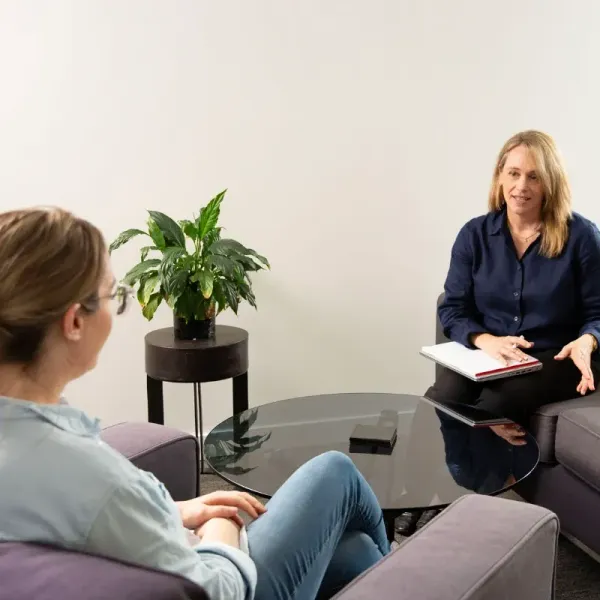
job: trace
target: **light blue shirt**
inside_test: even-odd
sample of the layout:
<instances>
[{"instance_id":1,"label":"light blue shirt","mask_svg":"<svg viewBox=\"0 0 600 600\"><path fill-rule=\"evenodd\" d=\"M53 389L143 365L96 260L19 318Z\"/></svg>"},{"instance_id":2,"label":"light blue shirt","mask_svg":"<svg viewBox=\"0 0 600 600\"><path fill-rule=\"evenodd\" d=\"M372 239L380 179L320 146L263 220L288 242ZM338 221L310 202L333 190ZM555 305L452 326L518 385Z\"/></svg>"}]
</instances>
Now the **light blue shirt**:
<instances>
[{"instance_id":1,"label":"light blue shirt","mask_svg":"<svg viewBox=\"0 0 600 600\"><path fill-rule=\"evenodd\" d=\"M201 585L213 600L252 600L256 584L256 568L249 556L240 550L221 543L202 544L191 547L176 504L162 484L151 474L141 470L101 440L99 422L65 403L58 405L44 405L0 397L0 541L18 541L48 543L71 549L98 554L177 574Z\"/></svg>"}]
</instances>

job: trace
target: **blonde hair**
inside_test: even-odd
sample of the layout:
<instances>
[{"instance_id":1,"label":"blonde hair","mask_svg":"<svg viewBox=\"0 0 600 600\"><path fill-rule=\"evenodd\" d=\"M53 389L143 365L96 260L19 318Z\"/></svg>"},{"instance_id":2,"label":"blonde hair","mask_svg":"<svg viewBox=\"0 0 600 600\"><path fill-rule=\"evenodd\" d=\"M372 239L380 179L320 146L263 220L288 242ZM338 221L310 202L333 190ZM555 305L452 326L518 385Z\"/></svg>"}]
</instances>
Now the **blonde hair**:
<instances>
[{"instance_id":1,"label":"blonde hair","mask_svg":"<svg viewBox=\"0 0 600 600\"><path fill-rule=\"evenodd\" d=\"M36 359L50 325L58 321L72 304L86 301L89 306L97 306L99 287L105 272L106 245L101 232L90 223L63 210L54 208L34 208L0 213L0 362L31 363Z\"/></svg>"},{"instance_id":2,"label":"blonde hair","mask_svg":"<svg viewBox=\"0 0 600 600\"><path fill-rule=\"evenodd\" d=\"M563 250L568 238L568 223L572 213L571 206L571 192L565 168L556 145L552 137L540 131L530 130L518 133L510 138L504 145L499 153L494 172L490 189L488 207L492 212L501 210L505 204L503 193L499 181L499 177L504 167L509 152L519 146L525 146L531 153L536 163L537 172L543 186L544 196L542 207L542 222L540 254L549 258L558 256Z\"/></svg>"}]
</instances>

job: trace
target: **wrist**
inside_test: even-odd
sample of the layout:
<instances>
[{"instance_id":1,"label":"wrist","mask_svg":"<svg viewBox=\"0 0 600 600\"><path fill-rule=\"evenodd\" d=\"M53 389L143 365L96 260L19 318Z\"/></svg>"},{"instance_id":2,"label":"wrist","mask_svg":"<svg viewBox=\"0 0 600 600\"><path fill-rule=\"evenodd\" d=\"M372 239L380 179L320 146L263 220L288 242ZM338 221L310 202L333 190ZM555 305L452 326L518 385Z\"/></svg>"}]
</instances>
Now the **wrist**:
<instances>
[{"instance_id":1,"label":"wrist","mask_svg":"<svg viewBox=\"0 0 600 600\"><path fill-rule=\"evenodd\" d=\"M208 521L201 527L199 532L203 543L209 543L214 542L223 543L233 547L239 548L240 540L240 528L238 524L231 519L223 518L213 518Z\"/></svg>"},{"instance_id":2,"label":"wrist","mask_svg":"<svg viewBox=\"0 0 600 600\"><path fill-rule=\"evenodd\" d=\"M472 345L480 349L485 342L494 337L488 333L477 333L470 336L470 340Z\"/></svg>"},{"instance_id":3,"label":"wrist","mask_svg":"<svg viewBox=\"0 0 600 600\"><path fill-rule=\"evenodd\" d=\"M178 509L181 520L183 525L187 527L186 523L189 521L188 501L180 501L175 503Z\"/></svg>"},{"instance_id":4,"label":"wrist","mask_svg":"<svg viewBox=\"0 0 600 600\"><path fill-rule=\"evenodd\" d=\"M590 345L591 352L595 352L598 348L598 341L594 335L590 333L585 333L582 337L586 338L590 341L591 347Z\"/></svg>"}]
</instances>

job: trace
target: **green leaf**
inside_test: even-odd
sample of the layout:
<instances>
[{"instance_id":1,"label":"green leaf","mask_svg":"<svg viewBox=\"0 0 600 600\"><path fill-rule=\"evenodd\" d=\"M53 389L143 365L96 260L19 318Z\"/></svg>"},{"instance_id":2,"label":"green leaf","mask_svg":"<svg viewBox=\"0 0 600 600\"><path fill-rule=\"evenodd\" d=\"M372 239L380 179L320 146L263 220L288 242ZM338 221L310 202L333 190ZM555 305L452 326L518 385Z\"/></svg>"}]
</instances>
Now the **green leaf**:
<instances>
[{"instance_id":1,"label":"green leaf","mask_svg":"<svg viewBox=\"0 0 600 600\"><path fill-rule=\"evenodd\" d=\"M211 253L218 254L226 255L227 256L232 253L236 253L245 256L249 253L247 248L240 243L235 240L226 238L217 240L210 246L208 251Z\"/></svg>"},{"instance_id":2,"label":"green leaf","mask_svg":"<svg viewBox=\"0 0 600 600\"><path fill-rule=\"evenodd\" d=\"M210 271L202 271L198 273L198 281L200 288L202 294L205 299L209 299L212 295L213 292L214 278Z\"/></svg>"},{"instance_id":3,"label":"green leaf","mask_svg":"<svg viewBox=\"0 0 600 600\"><path fill-rule=\"evenodd\" d=\"M144 273L159 266L158 265L162 262L158 259L150 259L137 264L133 267L125 276L123 280L125 284L130 285L134 285L140 278Z\"/></svg>"},{"instance_id":4,"label":"green leaf","mask_svg":"<svg viewBox=\"0 0 600 600\"><path fill-rule=\"evenodd\" d=\"M148 235L147 233L139 229L129 229L120 233L113 242L109 245L109 254L120 247L126 243L131 239L139 235Z\"/></svg>"},{"instance_id":5,"label":"green leaf","mask_svg":"<svg viewBox=\"0 0 600 600\"><path fill-rule=\"evenodd\" d=\"M198 232L198 237L201 241L212 230L216 227L220 213L220 205L225 196L226 190L224 190L212 199L206 206L201 209L199 217L196 221L196 225Z\"/></svg>"},{"instance_id":6,"label":"green leaf","mask_svg":"<svg viewBox=\"0 0 600 600\"><path fill-rule=\"evenodd\" d=\"M145 318L150 321L153 317L159 305L161 304L163 297L161 293L153 293L150 297L148 301L142 309L142 313Z\"/></svg>"},{"instance_id":7,"label":"green leaf","mask_svg":"<svg viewBox=\"0 0 600 600\"><path fill-rule=\"evenodd\" d=\"M210 302L206 301L201 294L187 287L177 299L176 301L174 310L177 316L187 319L193 318L200 319L206 319L206 313L210 307Z\"/></svg>"},{"instance_id":8,"label":"green leaf","mask_svg":"<svg viewBox=\"0 0 600 600\"><path fill-rule=\"evenodd\" d=\"M266 257L262 256L252 249L248 248L246 253L255 259L257 259L263 265L268 269L270 269L271 268L269 262Z\"/></svg>"},{"instance_id":9,"label":"green leaf","mask_svg":"<svg viewBox=\"0 0 600 600\"><path fill-rule=\"evenodd\" d=\"M235 240L226 238L217 240L208 248L208 253L227 256L241 263L248 270L256 271L266 267L271 268L266 257L260 255L255 251L246 247Z\"/></svg>"},{"instance_id":10,"label":"green leaf","mask_svg":"<svg viewBox=\"0 0 600 600\"><path fill-rule=\"evenodd\" d=\"M160 277L157 273L148 275L147 273L142 276L137 294L138 301L143 307L149 302L150 298L160 281Z\"/></svg>"},{"instance_id":11,"label":"green leaf","mask_svg":"<svg viewBox=\"0 0 600 600\"><path fill-rule=\"evenodd\" d=\"M222 283L225 280L221 279L215 279L213 283L213 299L217 302L218 306L218 312L221 312L226 309L228 305L226 297L224 293Z\"/></svg>"},{"instance_id":12,"label":"green leaf","mask_svg":"<svg viewBox=\"0 0 600 600\"><path fill-rule=\"evenodd\" d=\"M234 261L227 257L220 255L212 255L207 257L205 264L210 267L214 267L215 268L222 273L227 276L233 276L236 269L236 265Z\"/></svg>"},{"instance_id":13,"label":"green leaf","mask_svg":"<svg viewBox=\"0 0 600 600\"><path fill-rule=\"evenodd\" d=\"M238 282L238 286L239 295L251 305L252 307L257 308L256 301L255 297L250 284L243 280Z\"/></svg>"},{"instance_id":14,"label":"green leaf","mask_svg":"<svg viewBox=\"0 0 600 600\"><path fill-rule=\"evenodd\" d=\"M180 225L185 235L186 235L194 241L196 241L198 237L198 231L196 227L195 223L188 220L184 220L180 222Z\"/></svg>"},{"instance_id":15,"label":"green leaf","mask_svg":"<svg viewBox=\"0 0 600 600\"><path fill-rule=\"evenodd\" d=\"M150 217L148 220L148 226L149 234L157 248L162 251L166 248L166 242L163 234L161 230L157 224Z\"/></svg>"},{"instance_id":16,"label":"green leaf","mask_svg":"<svg viewBox=\"0 0 600 600\"><path fill-rule=\"evenodd\" d=\"M176 246L165 249L159 271L160 273L162 286L168 295L179 295L187 282L189 274L187 270L180 267L178 263L179 259L187 254L186 249Z\"/></svg>"},{"instance_id":17,"label":"green leaf","mask_svg":"<svg viewBox=\"0 0 600 600\"><path fill-rule=\"evenodd\" d=\"M185 247L185 238L181 227L170 217L162 212L154 211L148 211L151 218L157 225L161 231L167 244L183 247Z\"/></svg>"},{"instance_id":18,"label":"green leaf","mask_svg":"<svg viewBox=\"0 0 600 600\"><path fill-rule=\"evenodd\" d=\"M145 261L149 252L158 249L156 246L146 246L140 249L140 259L141 261Z\"/></svg>"},{"instance_id":19,"label":"green leaf","mask_svg":"<svg viewBox=\"0 0 600 600\"><path fill-rule=\"evenodd\" d=\"M238 293L235 285L226 279L222 279L221 282L224 295L227 301L228 305L233 311L237 316L238 306L239 306Z\"/></svg>"},{"instance_id":20,"label":"green leaf","mask_svg":"<svg viewBox=\"0 0 600 600\"><path fill-rule=\"evenodd\" d=\"M202 256L206 257L211 254L210 249L214 242L221 238L220 237L222 227L216 227L208 232L204 238L202 244Z\"/></svg>"},{"instance_id":21,"label":"green leaf","mask_svg":"<svg viewBox=\"0 0 600 600\"><path fill-rule=\"evenodd\" d=\"M173 296L166 296L165 301L166 299L167 304L171 310L175 311L175 306L178 299L177 297Z\"/></svg>"},{"instance_id":22,"label":"green leaf","mask_svg":"<svg viewBox=\"0 0 600 600\"><path fill-rule=\"evenodd\" d=\"M178 298L188 285L189 277L187 272L179 270L172 273L167 278L163 280L163 286L166 292L170 295Z\"/></svg>"}]
</instances>

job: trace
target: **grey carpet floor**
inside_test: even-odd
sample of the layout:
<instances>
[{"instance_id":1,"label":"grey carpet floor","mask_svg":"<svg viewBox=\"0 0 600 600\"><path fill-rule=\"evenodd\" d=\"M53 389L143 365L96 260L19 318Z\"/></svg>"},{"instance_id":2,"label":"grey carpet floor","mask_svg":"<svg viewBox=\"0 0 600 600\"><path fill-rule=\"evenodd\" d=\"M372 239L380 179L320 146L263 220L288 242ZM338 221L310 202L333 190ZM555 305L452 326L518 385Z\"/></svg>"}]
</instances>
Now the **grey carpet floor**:
<instances>
[{"instance_id":1,"label":"grey carpet floor","mask_svg":"<svg viewBox=\"0 0 600 600\"><path fill-rule=\"evenodd\" d=\"M561 535L559 548L557 578L557 589L556 600L600 600L600 565L585 553ZM231 485L214 475L201 475L201 493L205 494L216 490L235 489ZM398 538L399 542L403 538Z\"/></svg>"}]
</instances>

